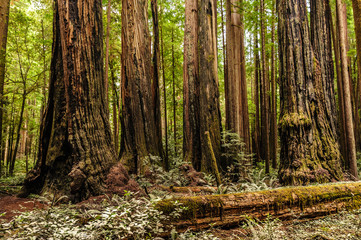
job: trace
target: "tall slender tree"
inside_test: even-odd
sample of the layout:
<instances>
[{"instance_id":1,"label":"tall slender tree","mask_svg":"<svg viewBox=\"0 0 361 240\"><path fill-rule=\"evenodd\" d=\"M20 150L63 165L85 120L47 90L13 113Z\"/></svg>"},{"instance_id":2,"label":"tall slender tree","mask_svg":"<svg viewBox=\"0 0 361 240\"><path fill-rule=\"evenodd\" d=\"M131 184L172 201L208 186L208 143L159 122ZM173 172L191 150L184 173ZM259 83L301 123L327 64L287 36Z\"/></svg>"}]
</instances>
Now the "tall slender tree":
<instances>
[{"instance_id":1,"label":"tall slender tree","mask_svg":"<svg viewBox=\"0 0 361 240\"><path fill-rule=\"evenodd\" d=\"M156 128L156 140L158 140L158 145L162 147L162 138L161 117L160 94L159 84L160 70L160 43L159 28L158 5L158 0L151 0L152 17L153 23L153 34L154 38L153 47L153 80L152 84L153 108L155 120ZM166 170L169 168L168 159L164 157L163 162L163 166ZM161 153L161 156L164 156L164 153ZM160 150L163 151L163 148Z\"/></svg>"},{"instance_id":2,"label":"tall slender tree","mask_svg":"<svg viewBox=\"0 0 361 240\"><path fill-rule=\"evenodd\" d=\"M277 135L278 137L277 118L277 111L276 90L277 86L276 79L276 62L275 55L276 57L275 44L276 44L275 40L275 36L276 26L275 27L276 19L276 11L275 0L272 0L272 28L271 32L272 40L271 38L272 43L271 52L271 114L270 119L271 117L270 126L270 159L272 163L272 168L275 169L277 168L277 152L278 140Z\"/></svg>"},{"instance_id":3,"label":"tall slender tree","mask_svg":"<svg viewBox=\"0 0 361 240\"><path fill-rule=\"evenodd\" d=\"M1 0L0 3L0 177L2 173L3 160L4 162L3 155L3 148L2 150L3 144L2 137L3 129L3 96L4 92L5 74L6 52L7 41L8 27L9 16L10 4L10 0Z\"/></svg>"},{"instance_id":4,"label":"tall slender tree","mask_svg":"<svg viewBox=\"0 0 361 240\"><path fill-rule=\"evenodd\" d=\"M336 4L337 18L340 46L340 52L342 84L344 105L344 112L343 112L345 123L345 129L348 158L347 161L351 175L356 179L358 178L358 174L356 156L356 148L355 141L353 120L352 109L350 83L348 69L346 42L347 40L346 36L347 28L346 22L343 20L345 12L342 9L343 5L341 0L336 0Z\"/></svg>"},{"instance_id":5,"label":"tall slender tree","mask_svg":"<svg viewBox=\"0 0 361 240\"><path fill-rule=\"evenodd\" d=\"M305 0L277 0L279 23L278 33L279 41L280 73L281 110L280 115L280 133L282 145L281 150L281 161L279 173L279 178L281 183L298 185L313 182L325 182L333 180L340 180L342 177L342 172L340 166L340 154L337 143L332 130L326 116L326 107L323 89L320 65L314 55L310 40L306 2Z\"/></svg>"},{"instance_id":6,"label":"tall slender tree","mask_svg":"<svg viewBox=\"0 0 361 240\"><path fill-rule=\"evenodd\" d=\"M265 162L266 173L270 173L270 145L269 122L269 87L268 68L268 64L266 56L266 24L265 5L264 0L261 0L260 3L261 39L261 63L262 67L261 90L261 110L262 108L261 117L261 143L263 151L262 157Z\"/></svg>"},{"instance_id":7,"label":"tall slender tree","mask_svg":"<svg viewBox=\"0 0 361 240\"><path fill-rule=\"evenodd\" d=\"M357 140L357 146L361 151L361 125L359 112L361 105L361 1L359 0L353 0L352 2L353 6L353 10L354 22L356 36L357 58L357 64L358 74L357 79L355 99L354 114L355 124L356 128L355 129L355 133Z\"/></svg>"},{"instance_id":8,"label":"tall slender tree","mask_svg":"<svg viewBox=\"0 0 361 240\"><path fill-rule=\"evenodd\" d=\"M40 140L37 164L33 171L28 174L22 190L21 196L25 196L31 193L51 192L55 195L68 196L75 201L79 201L93 195L103 193L106 174L112 164L116 159L114 149L111 140L111 135L104 81L103 54L102 4L100 0L70 0L62 1L54 0L54 18L53 45L48 103L41 126Z\"/></svg>"},{"instance_id":9,"label":"tall slender tree","mask_svg":"<svg viewBox=\"0 0 361 240\"><path fill-rule=\"evenodd\" d=\"M153 83L152 58L150 42L150 36L148 24L148 0L122 0L122 88L122 118L121 122L122 132L120 157L122 162L130 172L140 174L144 173L146 166L146 161L150 160L149 155L162 157L162 147L159 134L157 130L157 119L155 115L155 97L152 89Z\"/></svg>"}]
</instances>

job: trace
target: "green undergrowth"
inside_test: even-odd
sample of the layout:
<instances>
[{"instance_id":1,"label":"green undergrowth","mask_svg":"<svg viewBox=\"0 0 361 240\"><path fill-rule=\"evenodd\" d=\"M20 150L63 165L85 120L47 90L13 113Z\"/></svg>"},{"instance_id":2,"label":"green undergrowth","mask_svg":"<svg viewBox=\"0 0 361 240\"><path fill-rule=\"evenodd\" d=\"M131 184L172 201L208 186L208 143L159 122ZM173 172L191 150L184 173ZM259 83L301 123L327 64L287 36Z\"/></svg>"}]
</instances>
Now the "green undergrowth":
<instances>
[{"instance_id":1,"label":"green undergrowth","mask_svg":"<svg viewBox=\"0 0 361 240\"><path fill-rule=\"evenodd\" d=\"M90 203L79 205L61 205L44 209L39 209L29 212L22 213L10 222L0 222L0 239L35 239L39 240L46 239L75 239L79 240L84 239L88 240L115 239L161 239L165 232L171 232L172 239L213 239L212 234L208 232L200 233L194 233L188 232L179 234L169 225L170 219L176 219L184 209L180 205L169 214L165 215L154 207L155 201L150 200L143 198L135 198L132 193L127 193L124 197L114 196L111 198L105 199L100 203Z\"/></svg>"},{"instance_id":2,"label":"green undergrowth","mask_svg":"<svg viewBox=\"0 0 361 240\"><path fill-rule=\"evenodd\" d=\"M270 216L264 221L260 221L253 219L248 219L246 223L241 227L245 230L241 233L243 234L235 235L230 239L269 240L281 240L285 239L296 240L310 240L314 239L323 240L354 240L361 239L361 209L349 212L342 212L338 214L325 217L317 220L313 220L305 222L283 223L279 220L275 219Z\"/></svg>"}]
</instances>

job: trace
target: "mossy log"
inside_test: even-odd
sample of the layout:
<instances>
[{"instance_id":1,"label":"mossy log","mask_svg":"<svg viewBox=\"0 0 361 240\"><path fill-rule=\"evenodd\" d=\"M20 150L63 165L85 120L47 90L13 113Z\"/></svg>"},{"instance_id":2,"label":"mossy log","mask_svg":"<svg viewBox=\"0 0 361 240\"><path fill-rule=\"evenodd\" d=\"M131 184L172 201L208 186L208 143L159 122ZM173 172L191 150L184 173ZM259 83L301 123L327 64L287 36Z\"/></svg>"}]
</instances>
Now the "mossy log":
<instances>
[{"instance_id":1,"label":"mossy log","mask_svg":"<svg viewBox=\"0 0 361 240\"><path fill-rule=\"evenodd\" d=\"M187 208L181 214L180 218L174 220L173 225L180 231L184 231L188 229L197 230L220 226L227 227L235 226L243 222L248 217L260 219L264 219L269 215L273 216L282 220L289 220L296 219L300 220L311 219L339 212L339 211L356 209L361 207L361 182L355 183L343 183L313 186L284 188L254 192L240 193L220 195L209 195L190 197L183 197L166 200L161 201L157 203L156 208L166 214L170 213L181 204Z\"/></svg>"}]
</instances>

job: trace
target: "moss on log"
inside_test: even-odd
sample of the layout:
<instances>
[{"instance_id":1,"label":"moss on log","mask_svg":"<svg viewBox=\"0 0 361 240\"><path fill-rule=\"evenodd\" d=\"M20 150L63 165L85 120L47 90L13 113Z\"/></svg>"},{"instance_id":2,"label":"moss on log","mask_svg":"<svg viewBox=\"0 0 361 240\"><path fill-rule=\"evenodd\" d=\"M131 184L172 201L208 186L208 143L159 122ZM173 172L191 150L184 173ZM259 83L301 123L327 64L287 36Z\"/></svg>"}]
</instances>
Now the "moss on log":
<instances>
[{"instance_id":1,"label":"moss on log","mask_svg":"<svg viewBox=\"0 0 361 240\"><path fill-rule=\"evenodd\" d=\"M180 231L184 231L188 229L197 230L208 228L212 225L214 227L220 226L231 227L237 225L242 222L248 217L263 219L269 214L282 220L299 219L311 219L339 212L339 211L356 209L361 207L361 182L355 183L342 183L313 186L284 188L254 192L219 195L209 195L190 197L183 197L166 200L161 201L157 203L156 208L167 214L171 213L178 205L176 201L186 207L179 219L174 220L173 225Z\"/></svg>"}]
</instances>

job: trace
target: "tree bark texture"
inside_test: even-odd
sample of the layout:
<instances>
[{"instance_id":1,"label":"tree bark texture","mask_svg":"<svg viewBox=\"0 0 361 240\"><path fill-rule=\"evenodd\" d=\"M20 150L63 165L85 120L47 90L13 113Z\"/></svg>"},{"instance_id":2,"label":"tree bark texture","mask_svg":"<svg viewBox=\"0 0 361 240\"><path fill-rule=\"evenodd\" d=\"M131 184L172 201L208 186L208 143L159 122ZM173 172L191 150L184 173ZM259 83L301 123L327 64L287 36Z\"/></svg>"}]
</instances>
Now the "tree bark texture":
<instances>
[{"instance_id":1,"label":"tree bark texture","mask_svg":"<svg viewBox=\"0 0 361 240\"><path fill-rule=\"evenodd\" d=\"M156 204L156 208L165 214L169 214L181 205L187 209L181 213L181 216L172 222L176 229L180 232L188 230L198 230L217 227L226 227L239 226L239 224L246 221L249 217L261 220L263 220L270 216L283 220L304 220L317 218L345 210L349 210L358 209L361 205L361 187L360 183L344 183L342 184L336 184L302 187L284 188L254 192L217 195L207 195L188 197L182 197L160 201ZM200 192L202 189L194 189L194 192Z\"/></svg>"},{"instance_id":2,"label":"tree bark texture","mask_svg":"<svg viewBox=\"0 0 361 240\"><path fill-rule=\"evenodd\" d=\"M325 113L326 109L322 81L320 65L313 52L310 40L306 6L306 1L302 0L290 1L292 0L278 0L277 5L279 17L279 33L280 79L280 95L281 101L280 124L280 133L282 145L281 150L281 161L279 173L280 183L288 185L298 185L307 184L311 182L326 182L334 180L341 180L342 174L340 163L341 158L337 143Z\"/></svg>"},{"instance_id":3,"label":"tree bark texture","mask_svg":"<svg viewBox=\"0 0 361 240\"><path fill-rule=\"evenodd\" d=\"M122 88L122 115L121 126L122 130L120 158L122 162L131 173L142 174L145 170L145 165L150 155L162 157L162 147L156 121L155 110L155 98L153 90L153 80L152 59L150 41L150 35L148 25L148 1L144 0L122 0Z\"/></svg>"},{"instance_id":4,"label":"tree bark texture","mask_svg":"<svg viewBox=\"0 0 361 240\"><path fill-rule=\"evenodd\" d=\"M347 29L347 22L342 20L345 14L342 10L343 5L341 0L336 0L336 7L338 22L338 26L340 45L341 72L342 78L342 85L344 100L344 113L345 124L346 142L347 146L348 158L349 169L352 176L357 179L358 175L356 155L356 149L354 132L353 117L352 113L351 92L349 76L348 70L347 53L346 45L347 41L346 35Z\"/></svg>"},{"instance_id":5,"label":"tree bark texture","mask_svg":"<svg viewBox=\"0 0 361 240\"><path fill-rule=\"evenodd\" d=\"M218 87L217 66L217 41L216 0L186 0L186 12L184 60L184 156L186 161L191 161L194 167L198 171L211 172L211 153L207 144L207 140L205 132L209 132L215 157L218 162L220 158L221 138L221 124Z\"/></svg>"},{"instance_id":6,"label":"tree bark texture","mask_svg":"<svg viewBox=\"0 0 361 240\"><path fill-rule=\"evenodd\" d=\"M108 117L108 108L105 90L103 62L103 41L102 4L100 0L70 0L62 1L54 0L54 25L50 83L47 107L41 126L40 140L37 164L34 170L30 172L25 180L21 196L25 196L30 193L39 193L50 192L59 197L64 195L69 196L72 201L79 201L85 199L92 195L97 195L103 193L106 174L116 158L111 138L110 124Z\"/></svg>"},{"instance_id":7,"label":"tree bark texture","mask_svg":"<svg viewBox=\"0 0 361 240\"><path fill-rule=\"evenodd\" d=\"M325 110L325 114L326 118L329 123L334 136L337 137L337 122L337 117L335 97L334 84L334 65L332 52L331 27L331 14L328 0L313 0L309 2L311 7L310 17L311 25L310 23L311 42L314 52L315 57L319 63L320 67L323 91L325 96L324 97L326 106Z\"/></svg>"},{"instance_id":8,"label":"tree bark texture","mask_svg":"<svg viewBox=\"0 0 361 240\"><path fill-rule=\"evenodd\" d=\"M9 13L10 7L10 0L0 0L0 175L1 177L3 163L4 161L3 154L2 154L4 150L2 148L3 144L2 143L3 121L3 100L4 88L5 76L6 54L6 50L8 30Z\"/></svg>"},{"instance_id":9,"label":"tree bark texture","mask_svg":"<svg viewBox=\"0 0 361 240\"><path fill-rule=\"evenodd\" d=\"M227 80L228 78L226 101L228 112L228 116L226 119L226 128L232 132L238 133L243 141L245 142L245 150L248 152L250 148L249 120L248 111L247 89L245 65L244 27L243 20L243 11L242 7L243 1L231 0L226 0L226 16L227 20L226 23L227 33L226 38L227 44L226 48L227 68Z\"/></svg>"},{"instance_id":10,"label":"tree bark texture","mask_svg":"<svg viewBox=\"0 0 361 240\"><path fill-rule=\"evenodd\" d=\"M221 118L219 98L218 78L217 47L217 0L199 0L199 33L198 37L199 71L200 104L200 134L202 153L201 170L205 172L211 172L211 166L210 162L211 158L211 152L207 144L207 138L205 133L209 132L215 157L219 162L221 151Z\"/></svg>"},{"instance_id":11,"label":"tree bark texture","mask_svg":"<svg viewBox=\"0 0 361 240\"><path fill-rule=\"evenodd\" d=\"M357 59L357 66L358 70L357 77L357 83L356 88L354 112L355 114L354 118L355 120L355 127L356 125L355 132L357 140L356 144L359 150L361 150L361 130L360 113L359 108L360 110L361 92L361 1L359 0L354 0L352 1L353 7L354 22L355 28L356 37Z\"/></svg>"}]
</instances>

